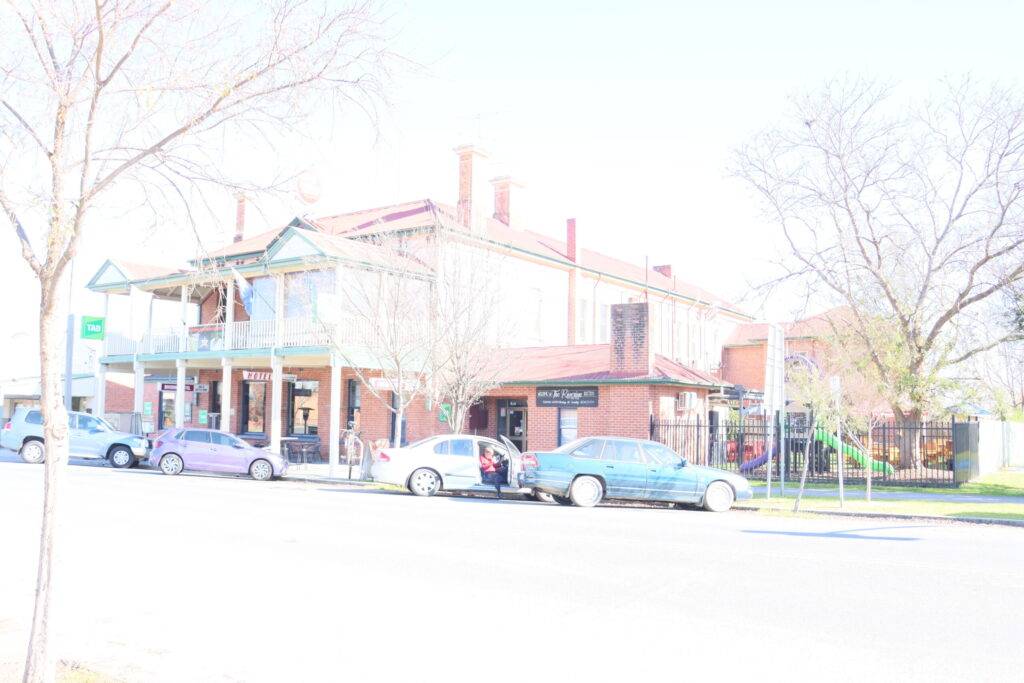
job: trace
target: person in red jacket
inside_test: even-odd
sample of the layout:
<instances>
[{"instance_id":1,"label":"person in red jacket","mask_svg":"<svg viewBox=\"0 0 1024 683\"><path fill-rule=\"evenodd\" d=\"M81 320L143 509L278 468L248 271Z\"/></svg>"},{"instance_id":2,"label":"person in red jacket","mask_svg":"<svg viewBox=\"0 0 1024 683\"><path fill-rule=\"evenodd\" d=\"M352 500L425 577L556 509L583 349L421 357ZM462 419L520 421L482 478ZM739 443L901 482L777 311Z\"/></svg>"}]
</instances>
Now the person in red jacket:
<instances>
[{"instance_id":1,"label":"person in red jacket","mask_svg":"<svg viewBox=\"0 0 1024 683\"><path fill-rule=\"evenodd\" d=\"M504 471L504 466L502 460L491 446L487 445L484 448L479 457L483 481L494 485L496 492L497 498L501 499L501 492L500 488L505 476Z\"/></svg>"}]
</instances>

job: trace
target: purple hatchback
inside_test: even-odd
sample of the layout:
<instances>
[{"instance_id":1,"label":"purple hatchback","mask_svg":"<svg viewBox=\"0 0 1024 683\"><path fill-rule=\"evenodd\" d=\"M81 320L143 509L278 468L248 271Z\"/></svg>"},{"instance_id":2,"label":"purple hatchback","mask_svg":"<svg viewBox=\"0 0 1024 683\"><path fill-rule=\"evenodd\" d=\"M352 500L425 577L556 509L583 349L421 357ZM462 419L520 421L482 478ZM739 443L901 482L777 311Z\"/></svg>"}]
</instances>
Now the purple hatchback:
<instances>
[{"instance_id":1,"label":"purple hatchback","mask_svg":"<svg viewBox=\"0 0 1024 683\"><path fill-rule=\"evenodd\" d=\"M182 428L165 431L156 438L149 459L149 465L159 469L166 475L176 475L185 470L225 473L246 474L257 480L264 481L285 474L288 464L287 459L260 448L256 448L228 433L207 429Z\"/></svg>"}]
</instances>

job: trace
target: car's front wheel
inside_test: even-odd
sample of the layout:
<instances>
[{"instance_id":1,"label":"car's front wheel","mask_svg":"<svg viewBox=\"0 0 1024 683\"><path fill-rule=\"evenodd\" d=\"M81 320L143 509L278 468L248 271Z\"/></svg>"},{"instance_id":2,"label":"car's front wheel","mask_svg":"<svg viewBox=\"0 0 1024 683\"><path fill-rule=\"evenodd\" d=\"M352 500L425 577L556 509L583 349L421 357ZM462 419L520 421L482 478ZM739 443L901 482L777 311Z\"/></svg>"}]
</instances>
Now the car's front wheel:
<instances>
[{"instance_id":1,"label":"car's front wheel","mask_svg":"<svg viewBox=\"0 0 1024 683\"><path fill-rule=\"evenodd\" d=\"M431 469L421 468L414 471L410 477L408 487L411 493L418 496L431 496L437 493L440 489L441 481L439 475Z\"/></svg>"},{"instance_id":2,"label":"car's front wheel","mask_svg":"<svg viewBox=\"0 0 1024 683\"><path fill-rule=\"evenodd\" d=\"M597 478L590 476L580 476L574 480L570 487L569 496L573 504L580 507L593 507L599 503L603 497L604 493L603 485Z\"/></svg>"},{"instance_id":3,"label":"car's front wheel","mask_svg":"<svg viewBox=\"0 0 1024 683\"><path fill-rule=\"evenodd\" d=\"M159 463L160 470L166 475L176 475L181 473L183 469L183 461L179 455L172 453L164 454Z\"/></svg>"},{"instance_id":4,"label":"car's front wheel","mask_svg":"<svg viewBox=\"0 0 1024 683\"><path fill-rule=\"evenodd\" d=\"M34 464L38 464L43 462L45 458L45 448L43 442L36 440L30 440L25 442L20 450L20 457L27 463Z\"/></svg>"},{"instance_id":5,"label":"car's front wheel","mask_svg":"<svg viewBox=\"0 0 1024 683\"><path fill-rule=\"evenodd\" d=\"M116 468L127 468L133 465L134 460L134 456L129 448L122 446L118 446L111 450L108 457L111 465Z\"/></svg>"},{"instance_id":6,"label":"car's front wheel","mask_svg":"<svg viewBox=\"0 0 1024 683\"><path fill-rule=\"evenodd\" d=\"M258 481L265 481L270 480L273 476L273 469L271 463L264 459L257 459L251 465L249 471L251 477Z\"/></svg>"},{"instance_id":7,"label":"car's front wheel","mask_svg":"<svg viewBox=\"0 0 1024 683\"><path fill-rule=\"evenodd\" d=\"M704 508L709 511L716 512L724 512L730 509L734 500L734 496L732 488L726 483L721 481L711 482L706 491L704 498Z\"/></svg>"}]
</instances>

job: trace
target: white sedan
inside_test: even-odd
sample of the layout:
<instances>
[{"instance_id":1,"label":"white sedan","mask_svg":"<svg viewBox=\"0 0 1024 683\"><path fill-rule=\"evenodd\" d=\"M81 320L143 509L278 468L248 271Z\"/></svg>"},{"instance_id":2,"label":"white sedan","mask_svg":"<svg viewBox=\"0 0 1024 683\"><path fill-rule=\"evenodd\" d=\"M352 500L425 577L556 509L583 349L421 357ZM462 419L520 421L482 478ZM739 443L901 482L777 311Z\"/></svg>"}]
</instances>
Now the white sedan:
<instances>
[{"instance_id":1,"label":"white sedan","mask_svg":"<svg viewBox=\"0 0 1024 683\"><path fill-rule=\"evenodd\" d=\"M522 471L522 455L512 443L503 437L501 443L494 439L479 436L451 434L429 437L400 448L385 448L378 453L370 470L373 481L406 487L417 496L430 496L442 490L470 490L495 492L494 484L483 482L480 456L486 448L491 448L506 464L506 477L503 484L515 492L519 492L519 476Z\"/></svg>"}]
</instances>

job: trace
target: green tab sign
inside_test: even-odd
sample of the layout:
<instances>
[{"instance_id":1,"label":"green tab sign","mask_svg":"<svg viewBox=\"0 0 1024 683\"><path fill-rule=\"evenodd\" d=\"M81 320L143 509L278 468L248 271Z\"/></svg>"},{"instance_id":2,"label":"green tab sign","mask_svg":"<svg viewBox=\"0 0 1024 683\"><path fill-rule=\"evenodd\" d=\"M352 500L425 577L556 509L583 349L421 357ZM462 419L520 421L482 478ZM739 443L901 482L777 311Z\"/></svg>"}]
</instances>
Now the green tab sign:
<instances>
[{"instance_id":1,"label":"green tab sign","mask_svg":"<svg viewBox=\"0 0 1024 683\"><path fill-rule=\"evenodd\" d=\"M439 422L444 423L449 421L450 416L452 407L450 403L442 403L439 408L438 417Z\"/></svg>"},{"instance_id":2,"label":"green tab sign","mask_svg":"<svg viewBox=\"0 0 1024 683\"><path fill-rule=\"evenodd\" d=\"M105 318L101 317L82 316L81 323L81 338L87 340L103 340L105 333Z\"/></svg>"},{"instance_id":3,"label":"green tab sign","mask_svg":"<svg viewBox=\"0 0 1024 683\"><path fill-rule=\"evenodd\" d=\"M204 409L200 409L199 414L198 421L200 425L208 425L208 411Z\"/></svg>"}]
</instances>

